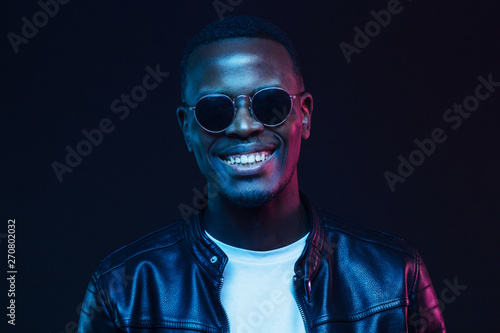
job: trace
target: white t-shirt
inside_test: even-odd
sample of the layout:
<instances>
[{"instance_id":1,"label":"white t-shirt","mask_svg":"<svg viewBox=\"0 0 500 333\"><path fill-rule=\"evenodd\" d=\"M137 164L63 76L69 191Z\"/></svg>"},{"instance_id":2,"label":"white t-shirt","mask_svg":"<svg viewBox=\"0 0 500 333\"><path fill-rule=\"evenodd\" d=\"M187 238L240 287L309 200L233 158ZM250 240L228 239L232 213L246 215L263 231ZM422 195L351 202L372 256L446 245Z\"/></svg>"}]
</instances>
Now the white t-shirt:
<instances>
[{"instance_id":1,"label":"white t-shirt","mask_svg":"<svg viewBox=\"0 0 500 333\"><path fill-rule=\"evenodd\" d=\"M221 292L222 304L227 313L232 333L262 333L305 332L304 324L292 291L293 286L294 266L305 246L307 235L292 244L278 249L267 251L255 251L234 247L220 242L207 233L208 237L214 241L225 253L228 257L228 262L223 273L224 281Z\"/></svg>"}]
</instances>

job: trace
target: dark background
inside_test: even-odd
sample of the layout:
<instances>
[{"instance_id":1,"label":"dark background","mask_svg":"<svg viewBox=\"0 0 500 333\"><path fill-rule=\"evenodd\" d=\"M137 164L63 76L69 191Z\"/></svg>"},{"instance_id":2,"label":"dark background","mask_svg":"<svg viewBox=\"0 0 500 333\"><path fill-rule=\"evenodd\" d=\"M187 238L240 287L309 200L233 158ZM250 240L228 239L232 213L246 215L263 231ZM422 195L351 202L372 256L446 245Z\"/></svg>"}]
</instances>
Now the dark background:
<instances>
[{"instance_id":1,"label":"dark background","mask_svg":"<svg viewBox=\"0 0 500 333\"><path fill-rule=\"evenodd\" d=\"M203 189L204 181L191 154L186 150L174 112L180 101L178 69L182 48L199 29L219 17L211 1L72 1L59 7L59 12L15 53L6 36L10 31L20 35L23 15L31 21L41 7L34 1L3 1L1 11L1 50L2 82L1 96L0 249L6 254L7 219L16 218L16 327L9 326L7 332L70 332L91 275L101 259L116 249L179 218L178 204L192 205L193 188ZM300 186L318 206L361 224L400 236L420 251L425 260L438 295L446 288L446 280L468 286L452 301L445 304L444 313L449 332L490 332L498 321L499 179L500 162L498 144L500 87L455 131L442 118L444 111L474 92L479 74L500 82L500 4L494 1L400 1L403 8L348 65L338 45L342 42L353 43L355 25L362 29L372 18L369 11L387 9L388 0L327 2L243 0L226 15L250 14L261 16L283 28L293 38L301 58L306 87L315 96L311 138L303 146L299 170ZM439 126L449 137L392 193L383 175L386 170L397 173L398 155L408 156L416 147L412 141L425 139ZM96 128L103 117L111 119L115 127L88 156L59 182L50 164L55 160L64 164L66 144L74 148L84 137L81 131ZM147 66L156 67L171 74L122 121L110 109L111 102L141 83ZM2 255L0 292L1 324L6 324L6 255Z\"/></svg>"}]
</instances>

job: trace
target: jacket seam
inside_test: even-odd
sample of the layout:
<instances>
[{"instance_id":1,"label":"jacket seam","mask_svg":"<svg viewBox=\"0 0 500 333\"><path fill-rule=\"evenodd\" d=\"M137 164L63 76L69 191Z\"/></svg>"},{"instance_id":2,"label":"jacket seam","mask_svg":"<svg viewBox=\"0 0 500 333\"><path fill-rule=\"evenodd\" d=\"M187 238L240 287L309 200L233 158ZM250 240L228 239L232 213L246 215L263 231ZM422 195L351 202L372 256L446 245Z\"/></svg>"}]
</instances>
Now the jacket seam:
<instances>
[{"instance_id":1,"label":"jacket seam","mask_svg":"<svg viewBox=\"0 0 500 333\"><path fill-rule=\"evenodd\" d=\"M317 206L317 210L321 213L319 214L326 220L330 221L335 220L339 220L339 221L350 225L368 232L372 232L384 237L388 238L394 241L398 241L399 242L404 243L404 240L401 238L391 234L375 229L370 228L366 226L353 222L345 218L332 214L324 209Z\"/></svg>"},{"instance_id":2,"label":"jacket seam","mask_svg":"<svg viewBox=\"0 0 500 333\"><path fill-rule=\"evenodd\" d=\"M197 330L201 328L207 329L210 331L216 331L219 329L214 326L192 321L166 320L153 321L151 320L139 320L127 319L125 320L117 321L116 324L118 328L131 327L143 327L153 328L161 326L162 327L178 329L195 329Z\"/></svg>"},{"instance_id":3,"label":"jacket seam","mask_svg":"<svg viewBox=\"0 0 500 333\"><path fill-rule=\"evenodd\" d=\"M409 293L410 299L410 303L408 316L412 313L416 313L416 305L414 301L415 295L415 290L419 273L419 262L418 253L415 249L415 257L416 257L414 261L414 273L412 279L411 288ZM416 333L419 333L420 330L419 327L416 327Z\"/></svg>"},{"instance_id":4,"label":"jacket seam","mask_svg":"<svg viewBox=\"0 0 500 333\"><path fill-rule=\"evenodd\" d=\"M111 305L111 300L107 297L109 296L101 287L97 279L93 276L92 277L92 278L96 287L96 297L104 297L103 302L104 302L103 307L106 311L106 314L109 319L114 323L116 318L112 318L111 313L113 313L110 308L107 307ZM99 296L102 295L104 296Z\"/></svg>"},{"instance_id":5,"label":"jacket seam","mask_svg":"<svg viewBox=\"0 0 500 333\"><path fill-rule=\"evenodd\" d=\"M428 308L423 312L421 312L421 314L430 312L431 311L440 306L439 305L439 304L436 305L430 308Z\"/></svg>"},{"instance_id":6,"label":"jacket seam","mask_svg":"<svg viewBox=\"0 0 500 333\"><path fill-rule=\"evenodd\" d=\"M182 219L178 219L172 223L157 230L155 230L143 236L138 239L119 248L114 251L105 257L102 261L105 261L110 257L124 249L127 248L131 247L136 244L149 237L151 237L156 234L160 233L168 229L176 227L178 224L182 222Z\"/></svg>"},{"instance_id":7,"label":"jacket seam","mask_svg":"<svg viewBox=\"0 0 500 333\"><path fill-rule=\"evenodd\" d=\"M419 264L420 266L418 253L415 249L414 271L414 274L413 274L410 292L411 297L412 296L415 294L415 290L417 283L419 272Z\"/></svg>"},{"instance_id":8,"label":"jacket seam","mask_svg":"<svg viewBox=\"0 0 500 333\"><path fill-rule=\"evenodd\" d=\"M142 254L153 251L159 250L173 246L177 244L183 240L185 236L181 236L181 238L176 240L174 243L155 248L144 250L140 252L134 253L132 256L128 257L122 262L113 266L105 271L99 274L98 279L101 279L103 276L121 266L125 264L132 259Z\"/></svg>"},{"instance_id":9,"label":"jacket seam","mask_svg":"<svg viewBox=\"0 0 500 333\"><path fill-rule=\"evenodd\" d=\"M431 284L429 284L424 287L420 289L414 291L415 296L416 294L426 290L427 289L433 285Z\"/></svg>"},{"instance_id":10,"label":"jacket seam","mask_svg":"<svg viewBox=\"0 0 500 333\"><path fill-rule=\"evenodd\" d=\"M414 259L415 259L414 255L411 253L403 249L398 248L375 240L371 240L366 238L363 238L348 232L331 226L325 225L325 228L329 229L331 231L335 231L343 234L348 235L359 240L370 243L375 244L394 250L405 254L409 256ZM403 241L402 244L404 244Z\"/></svg>"},{"instance_id":11,"label":"jacket seam","mask_svg":"<svg viewBox=\"0 0 500 333\"><path fill-rule=\"evenodd\" d=\"M362 320L381 312L401 307L407 306L408 302L408 298L399 298L401 299L396 299L380 304L371 307L363 311L352 314L348 314L341 317L339 315L339 319L334 318L336 315L331 314L319 317L316 319L316 323L312 326L314 327L323 324L327 322L350 322Z\"/></svg>"}]
</instances>

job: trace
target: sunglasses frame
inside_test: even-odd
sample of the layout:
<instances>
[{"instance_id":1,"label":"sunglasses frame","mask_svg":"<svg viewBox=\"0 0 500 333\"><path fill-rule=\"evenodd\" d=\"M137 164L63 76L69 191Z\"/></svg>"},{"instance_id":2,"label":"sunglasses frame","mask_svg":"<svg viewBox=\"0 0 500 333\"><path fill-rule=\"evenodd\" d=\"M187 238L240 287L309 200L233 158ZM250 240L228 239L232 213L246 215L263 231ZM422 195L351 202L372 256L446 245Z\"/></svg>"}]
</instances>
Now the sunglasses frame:
<instances>
[{"instance_id":1,"label":"sunglasses frame","mask_svg":"<svg viewBox=\"0 0 500 333\"><path fill-rule=\"evenodd\" d=\"M229 127L230 127L236 117L236 99L243 97L248 98L250 102L249 107L250 113L254 119L262 124L267 127L276 127L284 123L288 118L290 114L293 107L293 100L298 96L304 93L304 91L300 92L296 94L292 95L284 89L279 87L268 87L254 92L253 96L243 95L237 95L234 99L224 94L218 94L220 93L206 95L199 98L194 106L188 106L188 110L194 110L194 116L197 122L202 128L208 132L213 133L220 133L225 131ZM272 125L266 124L259 120L254 114L252 106L252 102L255 96L261 92L272 89L273 90L279 90L283 91L289 95L291 101L290 108L287 115L280 123ZM198 120L196 113L196 105L203 99L210 97L216 97L218 96L223 97L227 99L232 102L233 106L233 116L231 121L228 126L221 130L216 131L210 130L204 127Z\"/></svg>"}]
</instances>

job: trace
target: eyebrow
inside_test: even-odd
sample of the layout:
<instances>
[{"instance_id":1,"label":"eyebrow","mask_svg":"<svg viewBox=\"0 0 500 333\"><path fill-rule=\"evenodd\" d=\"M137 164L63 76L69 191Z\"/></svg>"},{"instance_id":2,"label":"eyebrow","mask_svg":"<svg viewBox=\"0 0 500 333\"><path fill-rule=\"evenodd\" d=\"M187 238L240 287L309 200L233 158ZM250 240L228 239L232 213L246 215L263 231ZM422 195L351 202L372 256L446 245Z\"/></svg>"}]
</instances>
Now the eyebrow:
<instances>
[{"instance_id":1,"label":"eyebrow","mask_svg":"<svg viewBox=\"0 0 500 333\"><path fill-rule=\"evenodd\" d=\"M225 91L221 90L206 90L208 91L203 91L198 94L195 99L196 102L203 97L204 97L208 95L218 94L225 95L233 99L238 96L244 94L239 94L233 97ZM277 88L286 89L280 85L276 84L271 84L269 85L263 85L259 86L252 90L252 91L248 96L252 97L255 93L263 89L276 87Z\"/></svg>"}]
</instances>

